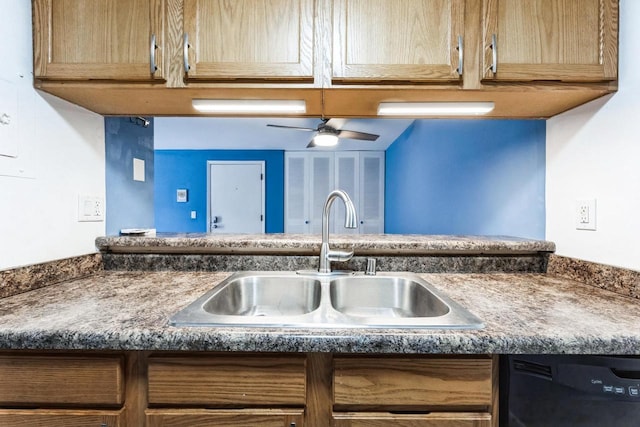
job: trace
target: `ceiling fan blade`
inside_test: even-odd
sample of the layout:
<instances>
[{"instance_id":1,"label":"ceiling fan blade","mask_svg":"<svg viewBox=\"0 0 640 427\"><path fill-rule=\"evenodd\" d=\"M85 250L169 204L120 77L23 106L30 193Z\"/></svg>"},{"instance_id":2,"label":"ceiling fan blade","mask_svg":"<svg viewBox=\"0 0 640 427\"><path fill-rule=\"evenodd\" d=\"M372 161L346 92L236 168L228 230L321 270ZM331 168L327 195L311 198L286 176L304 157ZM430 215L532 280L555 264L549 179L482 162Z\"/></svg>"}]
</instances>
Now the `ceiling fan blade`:
<instances>
[{"instance_id":1,"label":"ceiling fan blade","mask_svg":"<svg viewBox=\"0 0 640 427\"><path fill-rule=\"evenodd\" d=\"M338 133L338 137L341 138L354 139L359 140L374 141L378 139L379 135L362 132L346 130L339 130Z\"/></svg>"},{"instance_id":2,"label":"ceiling fan blade","mask_svg":"<svg viewBox=\"0 0 640 427\"><path fill-rule=\"evenodd\" d=\"M327 121L326 120L325 126L326 126L339 130L346 124L347 120L347 119L336 118L332 118Z\"/></svg>"},{"instance_id":3,"label":"ceiling fan blade","mask_svg":"<svg viewBox=\"0 0 640 427\"><path fill-rule=\"evenodd\" d=\"M313 139L312 139L306 147L307 148L312 148L316 147L316 145Z\"/></svg>"},{"instance_id":4,"label":"ceiling fan blade","mask_svg":"<svg viewBox=\"0 0 640 427\"><path fill-rule=\"evenodd\" d=\"M317 129L311 128L301 127L289 126L283 125L267 124L268 127L272 127L289 129L307 131L317 131Z\"/></svg>"}]
</instances>

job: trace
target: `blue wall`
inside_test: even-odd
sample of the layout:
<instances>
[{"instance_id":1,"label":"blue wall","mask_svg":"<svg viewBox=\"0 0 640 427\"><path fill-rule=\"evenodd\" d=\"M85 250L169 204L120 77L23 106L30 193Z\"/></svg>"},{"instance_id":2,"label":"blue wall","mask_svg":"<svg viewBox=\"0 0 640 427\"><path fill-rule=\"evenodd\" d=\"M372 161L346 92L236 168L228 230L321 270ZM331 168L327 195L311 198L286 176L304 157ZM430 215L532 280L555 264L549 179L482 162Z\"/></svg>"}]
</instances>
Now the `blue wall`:
<instances>
[{"instance_id":1,"label":"blue wall","mask_svg":"<svg viewBox=\"0 0 640 427\"><path fill-rule=\"evenodd\" d=\"M265 189L266 193L265 232L270 233L280 233L284 231L284 152L277 150L156 150L155 157L156 178L155 183L155 207L156 229L160 232L206 232L207 196L207 160L265 160ZM188 202L183 203L176 202L176 189L188 189ZM191 211L197 211L197 218L192 220L190 216Z\"/></svg>"},{"instance_id":2,"label":"blue wall","mask_svg":"<svg viewBox=\"0 0 640 427\"><path fill-rule=\"evenodd\" d=\"M541 120L417 120L386 151L386 172L385 233L505 235L544 239L545 235L545 122Z\"/></svg>"},{"instance_id":3,"label":"blue wall","mask_svg":"<svg viewBox=\"0 0 640 427\"><path fill-rule=\"evenodd\" d=\"M107 235L118 235L121 228L154 228L154 179L153 120L150 118L150 124L147 128L135 124L127 117L106 117L105 122L106 193L105 213ZM133 157L145 160L145 182L133 180Z\"/></svg>"}]
</instances>

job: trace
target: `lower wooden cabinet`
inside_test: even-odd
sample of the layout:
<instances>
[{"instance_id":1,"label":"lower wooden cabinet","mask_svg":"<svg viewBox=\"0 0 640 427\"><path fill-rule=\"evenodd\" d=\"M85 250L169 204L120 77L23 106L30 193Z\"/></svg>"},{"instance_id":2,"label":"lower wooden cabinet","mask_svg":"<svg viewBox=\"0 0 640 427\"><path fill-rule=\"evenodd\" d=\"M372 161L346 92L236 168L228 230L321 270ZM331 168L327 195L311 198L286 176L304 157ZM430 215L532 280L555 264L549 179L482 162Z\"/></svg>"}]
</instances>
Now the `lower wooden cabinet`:
<instances>
[{"instance_id":1,"label":"lower wooden cabinet","mask_svg":"<svg viewBox=\"0 0 640 427\"><path fill-rule=\"evenodd\" d=\"M491 427L492 416L487 413L446 413L406 414L382 413L368 413L338 413L333 415L332 422L332 427L445 427Z\"/></svg>"},{"instance_id":2,"label":"lower wooden cabinet","mask_svg":"<svg viewBox=\"0 0 640 427\"><path fill-rule=\"evenodd\" d=\"M67 427L204 427L215 426L238 427L448 427L497 427L497 356L449 356L335 355L327 353L296 354L220 353L168 353L124 352L120 354L7 352L0 354L0 426Z\"/></svg>"},{"instance_id":3,"label":"lower wooden cabinet","mask_svg":"<svg viewBox=\"0 0 640 427\"><path fill-rule=\"evenodd\" d=\"M166 409L148 409L146 413L146 427L205 427L214 426L237 427L251 427L255 426L266 427L303 427L304 409L251 409L229 410L183 409L174 410Z\"/></svg>"},{"instance_id":4,"label":"lower wooden cabinet","mask_svg":"<svg viewBox=\"0 0 640 427\"><path fill-rule=\"evenodd\" d=\"M123 414L122 410L115 411L103 410L90 410L36 409L0 409L0 426L13 427L86 427L90 426L101 427L125 427Z\"/></svg>"}]
</instances>

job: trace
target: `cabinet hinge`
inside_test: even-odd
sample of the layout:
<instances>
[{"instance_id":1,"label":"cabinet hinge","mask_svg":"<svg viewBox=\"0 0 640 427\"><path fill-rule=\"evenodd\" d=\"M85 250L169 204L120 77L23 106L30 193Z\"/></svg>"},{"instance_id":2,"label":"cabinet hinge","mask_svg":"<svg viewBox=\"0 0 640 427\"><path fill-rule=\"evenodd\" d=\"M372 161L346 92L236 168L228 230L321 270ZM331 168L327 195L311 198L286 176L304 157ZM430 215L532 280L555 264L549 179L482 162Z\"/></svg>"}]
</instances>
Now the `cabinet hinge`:
<instances>
[{"instance_id":1,"label":"cabinet hinge","mask_svg":"<svg viewBox=\"0 0 640 427\"><path fill-rule=\"evenodd\" d=\"M264 219L263 220L263 216L261 213L260 218L261 223Z\"/></svg>"},{"instance_id":2,"label":"cabinet hinge","mask_svg":"<svg viewBox=\"0 0 640 427\"><path fill-rule=\"evenodd\" d=\"M260 175L260 179L261 181L264 180L264 175L262 172Z\"/></svg>"}]
</instances>

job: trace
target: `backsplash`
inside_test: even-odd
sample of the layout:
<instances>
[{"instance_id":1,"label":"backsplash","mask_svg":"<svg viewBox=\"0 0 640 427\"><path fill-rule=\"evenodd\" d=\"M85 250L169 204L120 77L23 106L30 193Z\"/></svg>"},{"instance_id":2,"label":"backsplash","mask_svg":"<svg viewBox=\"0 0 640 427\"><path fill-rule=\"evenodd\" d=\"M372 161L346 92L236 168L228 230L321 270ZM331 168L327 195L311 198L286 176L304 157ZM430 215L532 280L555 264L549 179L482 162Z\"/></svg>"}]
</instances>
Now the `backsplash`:
<instances>
[{"instance_id":1,"label":"backsplash","mask_svg":"<svg viewBox=\"0 0 640 427\"><path fill-rule=\"evenodd\" d=\"M289 271L318 269L318 256L272 255L230 255L196 254L145 254L103 253L105 270L168 271L267 271L278 270ZM378 271L409 271L417 273L544 273L547 263L548 253L538 255L504 256L392 256L375 256ZM367 263L367 256L356 256L346 263L333 262L332 267L336 270L365 271Z\"/></svg>"},{"instance_id":2,"label":"backsplash","mask_svg":"<svg viewBox=\"0 0 640 427\"><path fill-rule=\"evenodd\" d=\"M0 271L0 298L7 297L29 291L44 287L64 281L89 276L103 269L102 255L98 253L86 255L58 260Z\"/></svg>"},{"instance_id":3,"label":"backsplash","mask_svg":"<svg viewBox=\"0 0 640 427\"><path fill-rule=\"evenodd\" d=\"M622 295L640 299L640 272L623 268L565 257L552 254L549 258L547 273L549 274L571 279L586 284L617 293Z\"/></svg>"}]
</instances>

